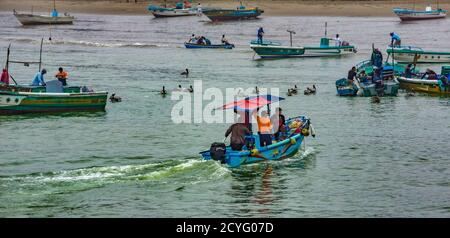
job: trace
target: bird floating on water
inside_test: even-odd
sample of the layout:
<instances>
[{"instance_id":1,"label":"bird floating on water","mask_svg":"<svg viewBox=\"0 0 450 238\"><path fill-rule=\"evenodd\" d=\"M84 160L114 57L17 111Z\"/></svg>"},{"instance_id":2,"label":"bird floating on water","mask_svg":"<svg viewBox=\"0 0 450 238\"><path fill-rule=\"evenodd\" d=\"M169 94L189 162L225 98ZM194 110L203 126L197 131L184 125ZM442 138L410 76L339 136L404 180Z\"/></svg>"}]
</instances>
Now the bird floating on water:
<instances>
[{"instance_id":1,"label":"bird floating on water","mask_svg":"<svg viewBox=\"0 0 450 238\"><path fill-rule=\"evenodd\" d=\"M189 92L192 93L194 92L193 86L191 84L190 87L188 89Z\"/></svg>"},{"instance_id":2,"label":"bird floating on water","mask_svg":"<svg viewBox=\"0 0 450 238\"><path fill-rule=\"evenodd\" d=\"M184 72L181 73L181 75L185 75L187 78L189 75L189 70L186 68Z\"/></svg>"},{"instance_id":3,"label":"bird floating on water","mask_svg":"<svg viewBox=\"0 0 450 238\"><path fill-rule=\"evenodd\" d=\"M297 85L294 85L294 88L291 88L290 91L292 94L297 94L298 92L298 90Z\"/></svg>"},{"instance_id":4,"label":"bird floating on water","mask_svg":"<svg viewBox=\"0 0 450 238\"><path fill-rule=\"evenodd\" d=\"M163 86L163 88L160 92L161 95L165 96L167 93L166 89L165 91L165 86Z\"/></svg>"},{"instance_id":5,"label":"bird floating on water","mask_svg":"<svg viewBox=\"0 0 450 238\"><path fill-rule=\"evenodd\" d=\"M115 93L114 93L109 97L111 98L109 98L112 103L119 102L121 102L122 98L121 100L121 97L115 96Z\"/></svg>"},{"instance_id":6,"label":"bird floating on water","mask_svg":"<svg viewBox=\"0 0 450 238\"><path fill-rule=\"evenodd\" d=\"M316 92L316 88L314 84L312 87L312 88L307 87L307 88L304 92L305 95L309 95L317 93Z\"/></svg>"},{"instance_id":7,"label":"bird floating on water","mask_svg":"<svg viewBox=\"0 0 450 238\"><path fill-rule=\"evenodd\" d=\"M288 89L287 96L292 96L293 94L292 95L292 90L290 89Z\"/></svg>"}]
</instances>

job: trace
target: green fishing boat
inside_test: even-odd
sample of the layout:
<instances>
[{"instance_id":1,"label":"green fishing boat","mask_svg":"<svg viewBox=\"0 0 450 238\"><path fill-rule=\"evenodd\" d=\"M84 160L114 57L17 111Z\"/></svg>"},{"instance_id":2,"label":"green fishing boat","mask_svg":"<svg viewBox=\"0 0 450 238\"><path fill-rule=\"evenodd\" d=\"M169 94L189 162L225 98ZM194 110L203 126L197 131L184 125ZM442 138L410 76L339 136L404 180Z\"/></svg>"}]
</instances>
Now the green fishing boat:
<instances>
[{"instance_id":1,"label":"green fishing boat","mask_svg":"<svg viewBox=\"0 0 450 238\"><path fill-rule=\"evenodd\" d=\"M357 52L355 46L351 45L347 42L337 42L335 46L330 45L330 39L326 37L326 36L320 39L320 45L316 46L292 46L292 34L297 34L293 31L287 30L290 34L290 46L284 46L279 44L263 43L256 41L251 41L250 47L257 54L262 58L278 58L301 57L320 57L339 56L344 55L353 54Z\"/></svg>"},{"instance_id":2,"label":"green fishing boat","mask_svg":"<svg viewBox=\"0 0 450 238\"><path fill-rule=\"evenodd\" d=\"M0 115L9 115L31 113L45 113L62 112L85 111L104 111L107 101L108 92L95 92L91 89L85 86L71 86L63 87L61 82L57 80L46 81L45 86L36 86L20 85L8 72L9 63L18 63L27 65L35 63L39 65L39 72L41 67L41 60L37 62L11 61L9 58L10 52L10 45L7 50L7 56L6 65L1 75L0 92ZM11 78L15 85L10 85L9 81ZM42 53L42 39L41 41L41 55Z\"/></svg>"},{"instance_id":3,"label":"green fishing boat","mask_svg":"<svg viewBox=\"0 0 450 238\"><path fill-rule=\"evenodd\" d=\"M62 112L85 111L104 111L107 100L107 92L92 92L70 93L54 93L16 92L0 91L0 115L9 115L31 113L43 113Z\"/></svg>"}]
</instances>

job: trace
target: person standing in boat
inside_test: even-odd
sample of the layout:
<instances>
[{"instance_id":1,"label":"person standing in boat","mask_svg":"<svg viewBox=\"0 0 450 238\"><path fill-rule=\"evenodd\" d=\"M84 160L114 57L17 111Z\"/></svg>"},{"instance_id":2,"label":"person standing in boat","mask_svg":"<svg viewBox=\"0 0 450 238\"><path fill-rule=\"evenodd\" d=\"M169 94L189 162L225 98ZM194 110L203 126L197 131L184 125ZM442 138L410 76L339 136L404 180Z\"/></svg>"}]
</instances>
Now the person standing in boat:
<instances>
[{"instance_id":1,"label":"person standing in boat","mask_svg":"<svg viewBox=\"0 0 450 238\"><path fill-rule=\"evenodd\" d=\"M197 8L197 12L198 16L201 16L202 12L202 8L201 3L198 3Z\"/></svg>"},{"instance_id":2,"label":"person standing in boat","mask_svg":"<svg viewBox=\"0 0 450 238\"><path fill-rule=\"evenodd\" d=\"M55 76L62 84L63 86L67 86L67 81L66 81L68 77L68 73L65 71L64 71L62 67L59 67L58 71Z\"/></svg>"},{"instance_id":3,"label":"person standing in boat","mask_svg":"<svg viewBox=\"0 0 450 238\"><path fill-rule=\"evenodd\" d=\"M274 130L276 131L274 135L275 139L275 140L279 141L284 139L284 135L286 130L285 125L285 117L282 113L282 109L280 107L276 107L276 112L271 118L272 125L274 125L276 126Z\"/></svg>"},{"instance_id":4,"label":"person standing in boat","mask_svg":"<svg viewBox=\"0 0 450 238\"><path fill-rule=\"evenodd\" d=\"M374 48L371 58L372 66L377 66L375 67L381 68L382 66L383 60L383 56L381 52L377 47L375 50Z\"/></svg>"},{"instance_id":5,"label":"person standing in boat","mask_svg":"<svg viewBox=\"0 0 450 238\"><path fill-rule=\"evenodd\" d=\"M37 73L36 74L32 82L31 86L44 86L46 85L44 80L44 76L47 72L46 69L42 69L42 71Z\"/></svg>"},{"instance_id":6,"label":"person standing in boat","mask_svg":"<svg viewBox=\"0 0 450 238\"><path fill-rule=\"evenodd\" d=\"M355 66L353 66L351 70L348 72L347 81L348 79L348 84L351 85L353 84L353 82L357 75L357 71Z\"/></svg>"},{"instance_id":7,"label":"person standing in boat","mask_svg":"<svg viewBox=\"0 0 450 238\"><path fill-rule=\"evenodd\" d=\"M257 34L258 44L263 44L263 39L264 31L262 27L261 26L258 30Z\"/></svg>"},{"instance_id":8,"label":"person standing in boat","mask_svg":"<svg viewBox=\"0 0 450 238\"><path fill-rule=\"evenodd\" d=\"M416 75L413 72L412 64L408 64L406 68L405 67L405 71L404 74L405 78L411 78Z\"/></svg>"},{"instance_id":9,"label":"person standing in boat","mask_svg":"<svg viewBox=\"0 0 450 238\"><path fill-rule=\"evenodd\" d=\"M341 45L341 40L338 33L337 35L336 33L336 36L333 40L335 41L335 45L336 47L340 47Z\"/></svg>"},{"instance_id":10,"label":"person standing in boat","mask_svg":"<svg viewBox=\"0 0 450 238\"><path fill-rule=\"evenodd\" d=\"M272 133L273 127L271 121L271 120L267 111L262 111L261 116L258 115L259 108L255 111L253 111L253 114L257 121L258 127L258 133L260 141L260 145L261 147L268 146L272 144Z\"/></svg>"},{"instance_id":11,"label":"person standing in boat","mask_svg":"<svg viewBox=\"0 0 450 238\"><path fill-rule=\"evenodd\" d=\"M396 47L401 47L401 39L399 35L394 32L392 32L390 33L391 39L391 46Z\"/></svg>"},{"instance_id":12,"label":"person standing in boat","mask_svg":"<svg viewBox=\"0 0 450 238\"><path fill-rule=\"evenodd\" d=\"M251 135L251 133L249 129L242 123L235 123L229 127L225 134L225 137L228 137L231 133L230 143L231 149L237 151L241 151L243 147L245 144L245 136L247 135Z\"/></svg>"},{"instance_id":13,"label":"person standing in boat","mask_svg":"<svg viewBox=\"0 0 450 238\"><path fill-rule=\"evenodd\" d=\"M56 9L54 8L51 13L51 16L54 17L58 17L58 13Z\"/></svg>"}]
</instances>

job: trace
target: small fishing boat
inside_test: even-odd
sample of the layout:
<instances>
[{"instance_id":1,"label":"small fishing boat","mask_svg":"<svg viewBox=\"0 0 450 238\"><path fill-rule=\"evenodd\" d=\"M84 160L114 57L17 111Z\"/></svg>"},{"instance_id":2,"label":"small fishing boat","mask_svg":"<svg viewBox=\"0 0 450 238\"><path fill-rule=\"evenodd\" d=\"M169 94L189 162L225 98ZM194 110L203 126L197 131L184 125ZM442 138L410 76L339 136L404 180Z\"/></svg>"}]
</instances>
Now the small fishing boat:
<instances>
[{"instance_id":1,"label":"small fishing boat","mask_svg":"<svg viewBox=\"0 0 450 238\"><path fill-rule=\"evenodd\" d=\"M10 45L7 50L7 56L6 65L2 74L2 83L0 83L0 115L7 115L33 113L44 113L82 111L98 111L105 110L108 92L95 92L90 88L83 86L71 86L63 87L61 82L57 80L46 81L45 86L35 86L21 85L8 73L9 63L16 63L28 65L33 64L39 64L39 71L41 71L41 60L38 62L12 61L9 59L10 53ZM15 85L9 85L9 79L12 79ZM40 52L42 53L42 38ZM40 59L42 58L40 54Z\"/></svg>"},{"instance_id":2,"label":"small fishing boat","mask_svg":"<svg viewBox=\"0 0 450 238\"><path fill-rule=\"evenodd\" d=\"M191 49L198 49L202 48L215 49L230 49L234 48L234 44L201 44L191 43L185 42L184 44L186 48Z\"/></svg>"},{"instance_id":3,"label":"small fishing boat","mask_svg":"<svg viewBox=\"0 0 450 238\"><path fill-rule=\"evenodd\" d=\"M31 113L44 113L61 112L84 111L104 111L107 100L107 92L92 92L70 93L45 93L23 92L16 92L0 91L0 115L9 115Z\"/></svg>"},{"instance_id":4,"label":"small fishing boat","mask_svg":"<svg viewBox=\"0 0 450 238\"><path fill-rule=\"evenodd\" d=\"M212 21L219 21L236 20L255 19L263 13L264 13L264 10L257 8L247 8L241 4L237 9L222 9L212 8L203 10L202 13Z\"/></svg>"},{"instance_id":5,"label":"small fishing boat","mask_svg":"<svg viewBox=\"0 0 450 238\"><path fill-rule=\"evenodd\" d=\"M399 8L394 8L393 11L401 20L401 21L405 21L426 20L437 19L446 18L447 10L440 9L438 4L437 10L433 10L431 6L427 6L425 10L423 11L413 9Z\"/></svg>"},{"instance_id":6,"label":"small fishing boat","mask_svg":"<svg viewBox=\"0 0 450 238\"><path fill-rule=\"evenodd\" d=\"M450 86L448 80L450 76L450 66L443 66L441 71L441 75L438 75L437 80L432 80L424 78L422 80L421 74L415 76L411 78L407 78L403 76L396 77L400 84L400 88L415 92L424 93L432 95L445 96L450 96ZM443 78L446 77L446 80Z\"/></svg>"},{"instance_id":7,"label":"small fishing boat","mask_svg":"<svg viewBox=\"0 0 450 238\"><path fill-rule=\"evenodd\" d=\"M70 14L65 13L61 16L56 9L56 4L54 0L54 4L53 9L50 15L36 15L32 13L31 14L27 14L19 13L14 10L13 14L22 25L40 25L44 24L48 25L55 24L73 24L74 18L75 17L68 15Z\"/></svg>"},{"instance_id":8,"label":"small fishing boat","mask_svg":"<svg viewBox=\"0 0 450 238\"><path fill-rule=\"evenodd\" d=\"M315 136L315 133L311 123L310 119L305 116L300 116L286 120L286 134L285 139L276 142L268 146L260 146L260 143L258 134L254 134L246 137L246 143L241 151L236 151L222 143L212 143L210 150L202 151L200 153L204 160L215 160L234 168L243 165L266 161L280 160L294 156L298 151L305 137L311 135ZM264 106L268 106L272 103L283 100L284 98L268 95L260 95L246 98L242 100L224 105L220 109L230 109L234 108L238 111L243 111L247 113L247 115L252 111Z\"/></svg>"},{"instance_id":9,"label":"small fishing boat","mask_svg":"<svg viewBox=\"0 0 450 238\"><path fill-rule=\"evenodd\" d=\"M351 45L347 42L342 42L342 44L330 46L330 39L326 37L321 38L319 46L292 46L292 34L297 34L293 31L287 30L290 34L290 46L284 46L280 44L270 41L266 41L262 44L256 40L251 42L250 47L257 54L262 58L278 58L301 57L316 57L339 56L344 55L353 54L357 52L355 47Z\"/></svg>"},{"instance_id":10,"label":"small fishing boat","mask_svg":"<svg viewBox=\"0 0 450 238\"><path fill-rule=\"evenodd\" d=\"M176 7L174 8L169 8L152 5L149 6L148 9L153 15L156 18L175 17L190 16L194 16L199 14L196 8L185 8L185 5L182 3L177 3Z\"/></svg>"},{"instance_id":11,"label":"small fishing boat","mask_svg":"<svg viewBox=\"0 0 450 238\"><path fill-rule=\"evenodd\" d=\"M426 51L421 48L412 46L403 46L401 47L388 47L386 51L389 55L393 56L396 61L400 63L450 63L450 52L436 51Z\"/></svg>"},{"instance_id":12,"label":"small fishing boat","mask_svg":"<svg viewBox=\"0 0 450 238\"><path fill-rule=\"evenodd\" d=\"M377 96L396 96L398 93L399 83L395 76L400 74L404 72L404 68L396 65L396 69L394 66L387 64L383 65L380 72L380 80L376 82L373 82L374 68L371 61L367 60L355 65L359 76L363 70L367 76L363 79L350 81L346 78L338 79L335 83L338 96L357 96L357 95L366 97Z\"/></svg>"}]
</instances>

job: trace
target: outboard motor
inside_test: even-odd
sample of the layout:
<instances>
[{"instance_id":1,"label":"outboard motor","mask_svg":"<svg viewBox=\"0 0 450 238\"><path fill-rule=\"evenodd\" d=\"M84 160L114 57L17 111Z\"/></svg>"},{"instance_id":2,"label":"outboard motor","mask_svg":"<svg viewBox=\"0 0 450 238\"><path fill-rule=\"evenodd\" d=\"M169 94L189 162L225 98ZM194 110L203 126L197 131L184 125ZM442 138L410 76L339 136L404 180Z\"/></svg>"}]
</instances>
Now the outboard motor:
<instances>
[{"instance_id":1,"label":"outboard motor","mask_svg":"<svg viewBox=\"0 0 450 238\"><path fill-rule=\"evenodd\" d=\"M219 142L214 142L216 143L212 143L210 149L210 154L212 159L218 161L220 161L222 164L225 163L226 147L227 146L223 143Z\"/></svg>"}]
</instances>

